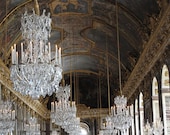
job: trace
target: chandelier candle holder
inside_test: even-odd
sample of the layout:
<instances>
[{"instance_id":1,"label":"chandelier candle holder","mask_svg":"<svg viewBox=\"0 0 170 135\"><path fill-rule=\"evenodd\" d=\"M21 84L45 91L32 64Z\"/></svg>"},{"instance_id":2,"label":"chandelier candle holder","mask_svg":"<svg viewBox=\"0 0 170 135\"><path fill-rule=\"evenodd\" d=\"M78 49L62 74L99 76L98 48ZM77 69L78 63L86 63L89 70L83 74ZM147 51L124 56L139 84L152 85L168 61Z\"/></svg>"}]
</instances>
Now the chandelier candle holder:
<instances>
[{"instance_id":1,"label":"chandelier candle holder","mask_svg":"<svg viewBox=\"0 0 170 135\"><path fill-rule=\"evenodd\" d=\"M33 13L29 15L26 11L22 16L21 21L21 30L24 41L18 48L16 44L15 45L11 47L12 65L10 71L11 69L11 75L10 77L13 82L14 86L14 89L24 95L28 95L32 97L33 99L37 99L42 95L44 98L48 93L48 95L52 95L52 93L57 91L59 86L59 84L62 78L62 71L61 52L61 48L58 48L58 46L52 47L55 49L55 53L52 52L51 45L48 41L51 31L51 20L50 15L49 13L47 17L45 14L45 10L44 10L42 15L40 16L36 14L35 13L33 9ZM17 49L20 48L19 52Z\"/></svg>"},{"instance_id":2,"label":"chandelier candle holder","mask_svg":"<svg viewBox=\"0 0 170 135\"><path fill-rule=\"evenodd\" d=\"M116 106L111 107L112 122L114 123L114 127L122 133L120 134L124 134L122 135L126 134L127 131L130 127L132 123L132 118L129 112L130 111L128 106L127 108L127 98L122 95L123 96L119 96L115 97L114 102Z\"/></svg>"},{"instance_id":3,"label":"chandelier candle holder","mask_svg":"<svg viewBox=\"0 0 170 135\"><path fill-rule=\"evenodd\" d=\"M12 110L12 103L8 101L2 102L4 101L0 100L0 134L6 134L10 133L14 130L15 122L15 110Z\"/></svg>"},{"instance_id":4,"label":"chandelier candle holder","mask_svg":"<svg viewBox=\"0 0 170 135\"><path fill-rule=\"evenodd\" d=\"M37 123L37 119L34 117L30 117L29 122L28 120L28 124L26 124L24 128L25 128L26 134L27 135L40 135L40 124Z\"/></svg>"}]
</instances>

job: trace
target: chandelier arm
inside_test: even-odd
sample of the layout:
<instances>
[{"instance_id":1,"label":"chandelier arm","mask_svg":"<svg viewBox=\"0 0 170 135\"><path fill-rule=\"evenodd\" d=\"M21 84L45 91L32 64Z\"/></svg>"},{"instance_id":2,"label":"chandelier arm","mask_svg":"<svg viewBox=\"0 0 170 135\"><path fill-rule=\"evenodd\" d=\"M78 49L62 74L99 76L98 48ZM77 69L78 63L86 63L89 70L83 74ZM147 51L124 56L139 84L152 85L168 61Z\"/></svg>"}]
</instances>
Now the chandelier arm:
<instances>
[{"instance_id":1,"label":"chandelier arm","mask_svg":"<svg viewBox=\"0 0 170 135\"><path fill-rule=\"evenodd\" d=\"M15 73L17 73L17 77L21 80L23 80L17 72Z\"/></svg>"},{"instance_id":2,"label":"chandelier arm","mask_svg":"<svg viewBox=\"0 0 170 135\"><path fill-rule=\"evenodd\" d=\"M30 82L24 77L24 79L20 76L17 69L18 68L15 64L15 71L16 75L20 80L25 81L28 83Z\"/></svg>"},{"instance_id":3,"label":"chandelier arm","mask_svg":"<svg viewBox=\"0 0 170 135\"><path fill-rule=\"evenodd\" d=\"M29 84L30 86L30 82L29 79L25 76L24 72L22 72L23 79L22 79L24 82Z\"/></svg>"},{"instance_id":4,"label":"chandelier arm","mask_svg":"<svg viewBox=\"0 0 170 135\"><path fill-rule=\"evenodd\" d=\"M23 71L22 73L23 79L20 79L26 81L26 83L30 84L28 83L30 83L26 76L25 75ZM21 78L19 74L17 75Z\"/></svg>"}]
</instances>

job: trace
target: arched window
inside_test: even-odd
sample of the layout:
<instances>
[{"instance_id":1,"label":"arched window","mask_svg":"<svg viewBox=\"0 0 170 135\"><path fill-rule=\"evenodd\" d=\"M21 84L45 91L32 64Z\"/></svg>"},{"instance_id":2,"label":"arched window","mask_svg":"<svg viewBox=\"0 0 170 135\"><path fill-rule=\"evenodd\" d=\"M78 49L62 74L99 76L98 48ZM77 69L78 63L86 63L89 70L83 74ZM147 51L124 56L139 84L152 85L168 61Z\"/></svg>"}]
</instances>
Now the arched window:
<instances>
[{"instance_id":1,"label":"arched window","mask_svg":"<svg viewBox=\"0 0 170 135\"><path fill-rule=\"evenodd\" d=\"M158 120L160 116L159 106L158 91L158 83L156 77L154 77L152 83L152 99L153 113L153 122L157 122L155 121Z\"/></svg>"},{"instance_id":2,"label":"arched window","mask_svg":"<svg viewBox=\"0 0 170 135\"><path fill-rule=\"evenodd\" d=\"M167 65L164 65L162 71L162 89L169 89L170 87L169 75L169 71Z\"/></svg>"},{"instance_id":3,"label":"arched window","mask_svg":"<svg viewBox=\"0 0 170 135\"><path fill-rule=\"evenodd\" d=\"M81 132L80 135L89 135L89 127L86 123L82 122L80 124L81 130L80 128Z\"/></svg>"},{"instance_id":4,"label":"arched window","mask_svg":"<svg viewBox=\"0 0 170 135\"><path fill-rule=\"evenodd\" d=\"M139 98L139 109L140 113L139 111L140 115L140 129L141 135L143 135L143 131L144 121L144 114L143 101L143 95L144 94L140 93Z\"/></svg>"},{"instance_id":5,"label":"arched window","mask_svg":"<svg viewBox=\"0 0 170 135\"><path fill-rule=\"evenodd\" d=\"M81 127L81 131L80 135L88 135L88 133L86 129Z\"/></svg>"},{"instance_id":6,"label":"arched window","mask_svg":"<svg viewBox=\"0 0 170 135\"><path fill-rule=\"evenodd\" d=\"M163 115L164 131L164 135L170 135L170 93L169 88L170 90L169 83L169 71L167 66L165 64L162 69L162 84L161 82L162 86L162 101Z\"/></svg>"},{"instance_id":7,"label":"arched window","mask_svg":"<svg viewBox=\"0 0 170 135\"><path fill-rule=\"evenodd\" d=\"M138 99L136 99L135 102L135 126L136 132L135 130L136 134L137 135L139 135L139 119L138 106Z\"/></svg>"},{"instance_id":8,"label":"arched window","mask_svg":"<svg viewBox=\"0 0 170 135\"><path fill-rule=\"evenodd\" d=\"M134 106L133 103L130 107L130 113L133 119L132 120L131 135L135 135L135 129L134 124L135 126L134 121L135 123L134 118Z\"/></svg>"}]
</instances>

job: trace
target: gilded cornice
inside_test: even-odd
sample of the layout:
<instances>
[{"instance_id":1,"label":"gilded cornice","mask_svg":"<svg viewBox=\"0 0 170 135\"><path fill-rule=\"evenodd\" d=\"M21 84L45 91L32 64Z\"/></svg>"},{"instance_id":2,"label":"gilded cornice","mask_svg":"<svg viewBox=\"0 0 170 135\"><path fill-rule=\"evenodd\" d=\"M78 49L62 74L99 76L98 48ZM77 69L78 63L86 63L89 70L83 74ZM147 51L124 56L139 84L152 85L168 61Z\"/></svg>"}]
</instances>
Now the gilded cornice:
<instances>
[{"instance_id":1,"label":"gilded cornice","mask_svg":"<svg viewBox=\"0 0 170 135\"><path fill-rule=\"evenodd\" d=\"M4 19L0 22L0 27L2 27L2 25L8 18L14 14L16 14L14 13L22 7L31 2L33 1L31 0L27 0L26 2L16 7L6 15Z\"/></svg>"},{"instance_id":2,"label":"gilded cornice","mask_svg":"<svg viewBox=\"0 0 170 135\"><path fill-rule=\"evenodd\" d=\"M77 106L77 117L84 118L91 118L104 117L108 116L109 112L109 109L107 108L99 108L91 109L83 105L79 106L78 104Z\"/></svg>"},{"instance_id":3,"label":"gilded cornice","mask_svg":"<svg viewBox=\"0 0 170 135\"><path fill-rule=\"evenodd\" d=\"M13 89L12 82L11 83L9 76L10 78L10 72L8 68L6 67L2 61L1 59L0 62L0 83L6 87L11 92L22 102L28 106L29 108L35 112L40 116L45 119L49 119L50 118L50 114L47 108L42 105L44 104L41 104L38 100L34 100L29 97L21 95L21 94L17 92Z\"/></svg>"},{"instance_id":4,"label":"gilded cornice","mask_svg":"<svg viewBox=\"0 0 170 135\"><path fill-rule=\"evenodd\" d=\"M102 117L106 117L108 114L109 110L107 109L102 109L104 108L100 109L94 109L80 110L77 112L77 117L84 118L93 118Z\"/></svg>"},{"instance_id":5,"label":"gilded cornice","mask_svg":"<svg viewBox=\"0 0 170 135\"><path fill-rule=\"evenodd\" d=\"M128 80L123 89L123 94L128 97L128 99L130 98L137 89L144 78L154 65L156 62L161 56L165 50L166 46L168 46L170 41L170 5L169 5L163 15L158 24L157 28L153 32L149 40L146 44L144 50L141 55Z\"/></svg>"}]
</instances>

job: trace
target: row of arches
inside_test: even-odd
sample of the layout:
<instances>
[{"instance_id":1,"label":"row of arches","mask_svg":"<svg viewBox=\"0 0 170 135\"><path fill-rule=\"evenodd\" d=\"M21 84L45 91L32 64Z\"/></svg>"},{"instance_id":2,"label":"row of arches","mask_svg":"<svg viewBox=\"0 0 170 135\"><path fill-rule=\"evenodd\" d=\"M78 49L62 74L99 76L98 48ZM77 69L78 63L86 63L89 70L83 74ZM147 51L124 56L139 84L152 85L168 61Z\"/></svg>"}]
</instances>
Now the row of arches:
<instances>
[{"instance_id":1,"label":"row of arches","mask_svg":"<svg viewBox=\"0 0 170 135\"><path fill-rule=\"evenodd\" d=\"M149 106L146 105L148 101L144 101L143 94L141 91L137 99L135 99L134 106L132 103L131 107L131 110L134 118L132 124L132 135L144 135L144 131L143 130L145 122L146 124L146 119L150 119L149 120L151 124L156 122L160 117L163 122L164 128L164 135L169 135L170 133L170 83L169 70L167 66L168 65L163 65L162 70L161 81L159 84L156 76L153 77L152 82L152 89L147 93L151 93L151 104L147 105ZM147 115L151 118L145 118L147 117L146 113L147 114L150 109L151 109L151 114Z\"/></svg>"}]
</instances>

